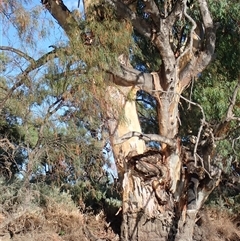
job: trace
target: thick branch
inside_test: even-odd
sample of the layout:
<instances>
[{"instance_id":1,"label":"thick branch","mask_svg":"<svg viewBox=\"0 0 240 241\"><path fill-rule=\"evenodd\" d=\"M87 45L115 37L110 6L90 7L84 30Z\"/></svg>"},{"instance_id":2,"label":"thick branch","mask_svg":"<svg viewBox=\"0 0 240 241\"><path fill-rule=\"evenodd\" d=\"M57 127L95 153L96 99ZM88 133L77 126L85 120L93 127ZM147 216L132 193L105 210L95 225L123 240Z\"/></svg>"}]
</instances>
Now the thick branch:
<instances>
[{"instance_id":1,"label":"thick branch","mask_svg":"<svg viewBox=\"0 0 240 241\"><path fill-rule=\"evenodd\" d=\"M215 41L216 39L214 26L209 9L208 8L207 1L205 0L198 0L201 14L206 33L206 43L205 48L206 46L206 52L210 58L214 53L215 47Z\"/></svg>"},{"instance_id":2,"label":"thick branch","mask_svg":"<svg viewBox=\"0 0 240 241\"><path fill-rule=\"evenodd\" d=\"M160 21L160 13L158 7L155 2L154 0L145 0L144 2L145 6L144 9L146 13L150 14L151 17L155 25L158 26Z\"/></svg>"},{"instance_id":3,"label":"thick branch","mask_svg":"<svg viewBox=\"0 0 240 241\"><path fill-rule=\"evenodd\" d=\"M113 80L115 83L115 84L123 86L130 86L134 85L138 86L142 89L147 92L151 92L153 89L153 79L152 75L148 73L144 73L135 69L124 66L121 66L120 70L115 69L110 71L110 70L105 71L113 75Z\"/></svg>"},{"instance_id":4,"label":"thick branch","mask_svg":"<svg viewBox=\"0 0 240 241\"><path fill-rule=\"evenodd\" d=\"M196 58L189 62L189 63L180 74L181 84L183 89L187 86L188 86L192 78L196 76L204 70L214 57L215 46L216 36L216 28L213 23L208 7L206 0L198 0L201 14L202 16L203 23L205 30L205 45L203 51L199 54L198 58Z\"/></svg>"},{"instance_id":5,"label":"thick branch","mask_svg":"<svg viewBox=\"0 0 240 241\"><path fill-rule=\"evenodd\" d=\"M152 35L152 26L143 19L142 18L137 16L135 12L134 12L124 4L118 0L110 0L107 2L109 2L114 5L116 12L118 17L122 19L126 18L130 20L135 30L145 37L149 39L151 39Z\"/></svg>"},{"instance_id":6,"label":"thick branch","mask_svg":"<svg viewBox=\"0 0 240 241\"><path fill-rule=\"evenodd\" d=\"M175 71L176 61L175 56L170 43L170 32L175 22L180 16L182 11L181 5L179 0L175 5L171 14L166 19L161 18L160 21L159 29L157 31L157 36L153 41L153 42L158 49L163 61L162 68L161 77L161 81L166 87L166 85L175 84L174 81L176 82L175 74L174 69Z\"/></svg>"},{"instance_id":7,"label":"thick branch","mask_svg":"<svg viewBox=\"0 0 240 241\"><path fill-rule=\"evenodd\" d=\"M137 132L129 132L124 135L117 140L116 140L114 144L116 145L121 144L127 140L133 137L137 137L145 141L156 141L161 143L165 143L169 146L173 148L177 147L176 146L175 140L167 138L163 136L155 134L144 134Z\"/></svg>"},{"instance_id":8,"label":"thick branch","mask_svg":"<svg viewBox=\"0 0 240 241\"><path fill-rule=\"evenodd\" d=\"M120 70L116 70L112 71L112 69L106 70L105 71L112 74L114 78L114 82L119 85L126 86L137 85L144 89L144 90L148 92L152 90L152 75L144 73L134 69L123 66L121 66ZM77 23L70 13L70 12L62 2L58 4L53 0L46 1L42 1L42 2L50 12L70 38L72 37L72 32L74 32L71 26L72 25L76 27ZM136 14L131 11L127 6L122 3L118 1L108 1L112 4L114 4L118 15L122 18L129 18L132 22L134 27L141 33L146 37L150 38L151 34L150 28L147 23L143 20L137 17Z\"/></svg>"},{"instance_id":9,"label":"thick branch","mask_svg":"<svg viewBox=\"0 0 240 241\"><path fill-rule=\"evenodd\" d=\"M80 31L79 25L78 23L73 16L66 6L64 4L62 0L41 0L41 3L48 9L50 13L57 21L62 28L63 28L70 39L71 40L76 37L80 37L81 32Z\"/></svg>"}]
</instances>

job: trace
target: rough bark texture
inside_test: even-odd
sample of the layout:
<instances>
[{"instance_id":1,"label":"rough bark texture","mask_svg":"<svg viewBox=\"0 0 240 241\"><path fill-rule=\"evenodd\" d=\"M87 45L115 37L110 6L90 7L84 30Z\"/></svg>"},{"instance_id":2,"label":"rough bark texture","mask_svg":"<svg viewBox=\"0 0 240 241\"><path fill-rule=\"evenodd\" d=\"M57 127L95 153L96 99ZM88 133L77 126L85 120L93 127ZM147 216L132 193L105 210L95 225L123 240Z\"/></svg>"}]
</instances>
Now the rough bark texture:
<instances>
[{"instance_id":1,"label":"rough bark texture","mask_svg":"<svg viewBox=\"0 0 240 241\"><path fill-rule=\"evenodd\" d=\"M190 83L192 78L203 71L213 57L215 45L215 29L208 8L206 0L198 0L199 10L202 16L202 24L197 24L188 13L187 1L174 0L166 1L160 6L156 6L156 1L150 0L144 1L143 11L150 16L148 21L136 14L136 1L120 0L105 0L115 9L116 15L119 19L128 19L137 32L152 42L161 56L162 62L158 72L150 74L141 72L120 62L121 70L105 69L113 83L122 87L110 86L108 90L109 100L114 100L112 105L108 105L108 125L111 139L114 146L115 155L120 161L123 168L123 205L122 209L123 217L121 239L125 241L135 241L176 240L181 241L192 240L193 230L197 213L210 193L218 183L220 176L220 171L212 165L212 152L214 148L214 140L213 131L206 124L203 119L196 142L192 146L184 147L177 137L179 121L178 105L183 91ZM137 86L155 97L157 104L157 108L159 131L157 135L147 135L141 134L141 129L137 115L136 106L134 101ZM46 0L42 2L64 30L71 40L74 36L72 32L77 27L74 19L61 1L51 0ZM171 39L171 34L174 23L182 20L187 21L192 28L186 42L182 45L182 36L179 37L178 42L175 46ZM145 139L159 141L161 145L161 150L144 151L144 143ZM87 11L89 1L85 2L85 11ZM197 33L203 35L194 38ZM120 110L114 109L114 103ZM129 99L132 91L133 97Z\"/></svg>"}]
</instances>

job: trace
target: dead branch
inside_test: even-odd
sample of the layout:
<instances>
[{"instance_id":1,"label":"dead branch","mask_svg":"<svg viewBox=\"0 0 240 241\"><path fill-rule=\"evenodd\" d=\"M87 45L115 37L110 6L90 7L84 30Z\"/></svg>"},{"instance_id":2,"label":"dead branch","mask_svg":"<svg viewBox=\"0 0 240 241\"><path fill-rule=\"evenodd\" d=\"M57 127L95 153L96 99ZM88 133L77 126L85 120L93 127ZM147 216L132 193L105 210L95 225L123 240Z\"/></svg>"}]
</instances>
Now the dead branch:
<instances>
[{"instance_id":1,"label":"dead branch","mask_svg":"<svg viewBox=\"0 0 240 241\"><path fill-rule=\"evenodd\" d=\"M197 166L197 149L201 135L202 131L204 125L206 125L206 119L204 111L202 107L202 106L197 103L191 101L184 97L180 95L180 98L183 99L189 103L196 106L200 108L201 112L203 117L201 121L201 126L199 128L197 137L196 142L194 148L194 152L195 166Z\"/></svg>"},{"instance_id":2,"label":"dead branch","mask_svg":"<svg viewBox=\"0 0 240 241\"><path fill-rule=\"evenodd\" d=\"M145 141L155 141L165 143L171 147L174 148L176 147L176 142L172 139L167 138L163 136L155 134L145 134L137 132L133 131L135 132L129 132L124 135L116 140L114 144L117 145L121 144L129 139L133 137L137 137Z\"/></svg>"}]
</instances>

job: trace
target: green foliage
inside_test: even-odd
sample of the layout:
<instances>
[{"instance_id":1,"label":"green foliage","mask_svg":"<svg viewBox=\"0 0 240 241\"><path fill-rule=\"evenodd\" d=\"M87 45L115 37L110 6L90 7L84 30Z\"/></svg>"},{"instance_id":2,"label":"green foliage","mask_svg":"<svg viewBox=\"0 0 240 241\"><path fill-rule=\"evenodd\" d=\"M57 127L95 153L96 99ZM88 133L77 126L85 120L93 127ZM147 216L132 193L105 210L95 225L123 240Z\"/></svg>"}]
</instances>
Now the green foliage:
<instances>
[{"instance_id":1,"label":"green foliage","mask_svg":"<svg viewBox=\"0 0 240 241\"><path fill-rule=\"evenodd\" d=\"M231 81L233 80L228 81L227 77L224 77L217 73L213 76L209 71L204 73L196 83L195 88L193 93L193 97L196 102L201 104L204 109L206 116L207 121L212 122L220 122L226 115L229 104L228 100L231 98L233 92L236 85L236 81ZM221 81L221 77L223 78Z\"/></svg>"},{"instance_id":2,"label":"green foliage","mask_svg":"<svg viewBox=\"0 0 240 241\"><path fill-rule=\"evenodd\" d=\"M158 71L161 64L161 58L159 53L156 49L156 48L151 41L143 37L137 33L134 33L134 37L135 45L134 44L131 50L132 50L132 62L133 66L139 66L143 67L144 65L144 70L147 71Z\"/></svg>"},{"instance_id":3,"label":"green foliage","mask_svg":"<svg viewBox=\"0 0 240 241\"><path fill-rule=\"evenodd\" d=\"M117 187L110 185L110 187L107 183L107 178L103 176L101 179L100 177L98 181L91 179L93 180L78 181L74 186L70 187L68 185L67 189L69 190L72 197L76 204L77 203L83 203L85 204L83 210L84 211L88 210L92 210L96 211L100 209L100 210L106 207L106 204L110 209L113 208L118 208L122 206L121 200L120 193Z\"/></svg>"}]
</instances>

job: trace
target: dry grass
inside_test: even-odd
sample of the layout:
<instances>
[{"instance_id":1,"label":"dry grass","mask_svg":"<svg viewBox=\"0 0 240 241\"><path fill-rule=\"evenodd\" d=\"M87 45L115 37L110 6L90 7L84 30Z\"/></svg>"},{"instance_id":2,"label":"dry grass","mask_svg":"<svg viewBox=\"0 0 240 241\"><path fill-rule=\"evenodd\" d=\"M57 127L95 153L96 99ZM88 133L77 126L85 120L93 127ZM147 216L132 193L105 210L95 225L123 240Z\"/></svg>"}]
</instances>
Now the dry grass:
<instances>
[{"instance_id":1,"label":"dry grass","mask_svg":"<svg viewBox=\"0 0 240 241\"><path fill-rule=\"evenodd\" d=\"M114 234L110 228L106 228L107 226L104 215L98 215L97 217L89 213L88 215L81 213L77 207L72 203L71 198L66 195L62 199L62 201L53 197L46 197L43 207L38 204L40 203L35 204L25 198L24 202L13 204L11 208L4 206L0 211L0 241L64 241L74 241L79 240L83 241L96 240L95 238L105 240L113 240L118 237ZM36 194L32 193L30 194L33 196Z\"/></svg>"},{"instance_id":2,"label":"dry grass","mask_svg":"<svg viewBox=\"0 0 240 241\"><path fill-rule=\"evenodd\" d=\"M225 211L220 210L211 208L212 209L205 209L205 210L201 212L200 217L201 216L200 222L198 222L199 227L203 233L204 239L203 237L201 241L205 241L203 240L210 241L240 241L240 217L239 213L234 215L235 216L231 216Z\"/></svg>"},{"instance_id":3,"label":"dry grass","mask_svg":"<svg viewBox=\"0 0 240 241\"><path fill-rule=\"evenodd\" d=\"M79 240L84 241L105 241L109 240L114 241L118 241L119 237L113 231L106 222L103 212L96 215L89 213L84 215L76 206L71 199L70 195L63 193L59 193L59 190L52 191L44 195L39 191L34 190L26 192L22 192L18 196L8 200L0 208L0 241L75 241ZM197 223L198 225L195 230L194 241L240 241L240 214L230 217L228 213L214 209L205 209L200 214L200 218Z\"/></svg>"}]
</instances>

